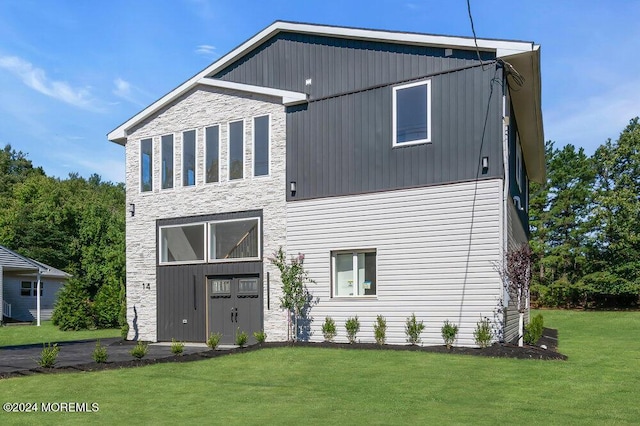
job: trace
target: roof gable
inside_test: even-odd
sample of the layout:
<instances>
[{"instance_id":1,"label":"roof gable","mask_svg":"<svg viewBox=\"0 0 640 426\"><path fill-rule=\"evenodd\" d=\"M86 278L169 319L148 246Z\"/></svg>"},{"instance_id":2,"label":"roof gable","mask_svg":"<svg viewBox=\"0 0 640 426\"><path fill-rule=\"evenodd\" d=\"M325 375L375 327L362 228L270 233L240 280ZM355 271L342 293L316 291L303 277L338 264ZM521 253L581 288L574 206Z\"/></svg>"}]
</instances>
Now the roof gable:
<instances>
[{"instance_id":1,"label":"roof gable","mask_svg":"<svg viewBox=\"0 0 640 426\"><path fill-rule=\"evenodd\" d=\"M71 277L71 275L58 269L34 260L21 255L5 247L0 245L0 265L4 271L15 271L29 273L40 273L45 276L66 278Z\"/></svg>"}]
</instances>

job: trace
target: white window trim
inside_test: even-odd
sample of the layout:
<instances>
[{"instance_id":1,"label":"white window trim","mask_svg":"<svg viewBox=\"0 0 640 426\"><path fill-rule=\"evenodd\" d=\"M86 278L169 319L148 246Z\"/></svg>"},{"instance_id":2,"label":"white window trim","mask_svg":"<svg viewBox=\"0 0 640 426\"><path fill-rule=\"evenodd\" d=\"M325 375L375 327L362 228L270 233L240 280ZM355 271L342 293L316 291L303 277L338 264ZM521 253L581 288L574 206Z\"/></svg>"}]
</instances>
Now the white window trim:
<instances>
[{"instance_id":1,"label":"white window trim","mask_svg":"<svg viewBox=\"0 0 640 426\"><path fill-rule=\"evenodd\" d=\"M247 175L245 170L246 154L245 150L246 148L245 134L246 130L246 121L243 117L243 119L233 120L227 122L227 179L229 182L236 181L241 181L245 179ZM231 142L230 133L231 124L238 122L242 122L242 169L243 173L241 178L232 179L230 175L231 171L231 159L230 146Z\"/></svg>"},{"instance_id":2,"label":"white window trim","mask_svg":"<svg viewBox=\"0 0 640 426\"><path fill-rule=\"evenodd\" d=\"M212 124L204 128L203 135L203 141L204 145L203 150L204 154L203 163L203 181L205 185L220 184L221 180L222 161L221 160L221 136L222 124ZM208 150L207 129L213 128L218 127L217 134L218 132L218 150L217 154L218 162L218 180L214 182L207 182L207 166Z\"/></svg>"},{"instance_id":3,"label":"white window trim","mask_svg":"<svg viewBox=\"0 0 640 426\"><path fill-rule=\"evenodd\" d=\"M261 178L267 178L271 176L272 166L271 162L272 158L271 152L272 150L272 144L271 135L272 137L271 127L272 119L271 114L265 114L252 117L252 136L251 134L252 145L251 149L252 153L252 159L251 163L252 177L260 179ZM256 133L255 126L255 122L256 118L261 118L266 116L268 119L267 150L268 148L268 173L265 175L256 175L255 172L256 155L255 142Z\"/></svg>"},{"instance_id":4,"label":"white window trim","mask_svg":"<svg viewBox=\"0 0 640 426\"><path fill-rule=\"evenodd\" d=\"M36 298L37 296L37 288L38 282L36 281L28 281L24 280L20 282L20 297L29 297ZM22 284L27 282L30 283L29 295L23 295L22 293L23 287L22 289ZM44 282L40 281L40 298L44 297L43 296Z\"/></svg>"},{"instance_id":5,"label":"white window trim","mask_svg":"<svg viewBox=\"0 0 640 426\"><path fill-rule=\"evenodd\" d=\"M206 222L206 226L208 237L206 241L206 256L208 263L228 263L232 262L257 261L262 260L262 236L261 219L258 217L248 217L246 218L242 218L222 220L215 220ZM257 220L258 228L258 239L257 243L258 255L257 257L251 257L232 259L215 259L211 258L210 248L211 244L211 237L209 230L211 224L227 223L231 222L248 221L252 220Z\"/></svg>"},{"instance_id":6,"label":"white window trim","mask_svg":"<svg viewBox=\"0 0 640 426\"><path fill-rule=\"evenodd\" d=\"M141 194L153 193L154 187L154 181L153 177L154 171L154 137L148 137L139 139L139 156L138 160L139 170L138 177L139 183L138 187L140 195ZM143 191L142 166L143 155L142 142L146 140L151 140L151 160L150 165L151 185L151 189L147 191Z\"/></svg>"},{"instance_id":7,"label":"white window trim","mask_svg":"<svg viewBox=\"0 0 640 426\"><path fill-rule=\"evenodd\" d=\"M160 136L160 159L159 157L160 165L160 191L170 191L176 188L176 153L176 135L173 133L169 133ZM172 136L172 149L173 171L172 182L173 184L171 188L163 188L163 163L162 165L163 157L163 147L162 138L166 136Z\"/></svg>"},{"instance_id":8,"label":"white window trim","mask_svg":"<svg viewBox=\"0 0 640 426\"><path fill-rule=\"evenodd\" d=\"M392 100L392 133L393 147L402 147L415 145L419 144L430 143L432 138L431 127L432 120L431 115L431 107L432 103L431 94L431 79L402 85L393 87ZM397 91L404 89L419 86L426 85L427 89L427 138L408 142L397 142Z\"/></svg>"},{"instance_id":9,"label":"white window trim","mask_svg":"<svg viewBox=\"0 0 640 426\"><path fill-rule=\"evenodd\" d=\"M366 299L377 299L378 295L378 257L377 249L367 248L369 249L337 250L331 251L330 255L331 257L331 297L339 299L344 298L353 299L351 298ZM352 254L352 263L353 282L357 283L358 279L357 274L358 274L357 259L358 254L362 254L366 253L376 253L376 275L375 279L376 283L376 294L370 295L336 295L336 280L335 276L336 268L336 255L341 254Z\"/></svg>"},{"instance_id":10,"label":"white window trim","mask_svg":"<svg viewBox=\"0 0 640 426\"><path fill-rule=\"evenodd\" d=\"M187 223L172 225L166 225L158 227L158 264L161 265L191 264L199 264L206 263L207 257L208 256L207 249L207 242L208 244L207 233L208 227L207 222L195 222L191 223ZM203 240L205 245L204 250L204 260L182 261L162 261L162 253L164 248L162 234L162 229L193 226L197 225L204 225L204 231Z\"/></svg>"},{"instance_id":11,"label":"white window trim","mask_svg":"<svg viewBox=\"0 0 640 426\"><path fill-rule=\"evenodd\" d=\"M192 129L187 129L182 131L181 134L181 186L185 188L192 188L198 186L198 170L199 172L198 163L198 135L199 133L197 127ZM191 131L195 131L194 142L194 185L184 185L185 167L185 133L189 132Z\"/></svg>"}]
</instances>

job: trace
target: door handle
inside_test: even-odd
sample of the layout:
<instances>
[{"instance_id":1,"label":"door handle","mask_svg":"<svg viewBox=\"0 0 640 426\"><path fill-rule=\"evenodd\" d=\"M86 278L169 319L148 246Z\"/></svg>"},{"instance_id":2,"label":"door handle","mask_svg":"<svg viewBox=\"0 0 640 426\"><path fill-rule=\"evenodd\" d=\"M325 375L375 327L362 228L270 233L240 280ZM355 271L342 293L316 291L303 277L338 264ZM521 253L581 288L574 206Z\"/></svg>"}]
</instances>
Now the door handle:
<instances>
[{"instance_id":1,"label":"door handle","mask_svg":"<svg viewBox=\"0 0 640 426\"><path fill-rule=\"evenodd\" d=\"M234 322L234 308L231 308L231 322Z\"/></svg>"}]
</instances>

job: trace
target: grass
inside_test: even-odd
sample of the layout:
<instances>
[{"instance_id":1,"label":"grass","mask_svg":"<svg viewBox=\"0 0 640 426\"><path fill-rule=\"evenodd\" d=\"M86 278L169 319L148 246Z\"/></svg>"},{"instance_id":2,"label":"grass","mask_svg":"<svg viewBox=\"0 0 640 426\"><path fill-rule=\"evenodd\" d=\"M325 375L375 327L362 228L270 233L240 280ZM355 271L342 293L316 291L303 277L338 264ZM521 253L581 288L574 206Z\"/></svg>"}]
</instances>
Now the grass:
<instances>
[{"instance_id":1,"label":"grass","mask_svg":"<svg viewBox=\"0 0 640 426\"><path fill-rule=\"evenodd\" d=\"M560 329L560 351L570 356L567 362L504 359L407 352L304 348L267 349L191 363L154 365L140 368L7 379L0 383L0 402L98 402L98 413L2 413L2 423L45 422L70 424L133 422L163 424L186 420L199 423L286 424L483 424L510 423L587 424L636 424L640 416L640 407L637 403L637 387L640 382L640 312L596 312L542 311L547 326Z\"/></svg>"},{"instance_id":2,"label":"grass","mask_svg":"<svg viewBox=\"0 0 640 426\"><path fill-rule=\"evenodd\" d=\"M0 327L0 347L7 346L34 344L39 344L51 342L60 342L76 340L93 339L100 339L120 336L120 329L114 329L89 330L75 331L61 331L49 321L42 321L40 327L33 325L21 325Z\"/></svg>"}]
</instances>

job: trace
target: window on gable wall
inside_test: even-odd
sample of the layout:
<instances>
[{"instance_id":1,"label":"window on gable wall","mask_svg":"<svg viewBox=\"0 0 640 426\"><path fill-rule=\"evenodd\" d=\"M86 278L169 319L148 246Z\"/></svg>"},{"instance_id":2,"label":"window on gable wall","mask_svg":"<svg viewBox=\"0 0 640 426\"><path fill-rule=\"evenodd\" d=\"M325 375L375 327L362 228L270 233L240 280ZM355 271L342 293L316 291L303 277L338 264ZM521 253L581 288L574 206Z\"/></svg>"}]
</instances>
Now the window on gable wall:
<instances>
[{"instance_id":1,"label":"window on gable wall","mask_svg":"<svg viewBox=\"0 0 640 426\"><path fill-rule=\"evenodd\" d=\"M205 130L205 155L206 183L219 182L219 125L208 127Z\"/></svg>"},{"instance_id":2,"label":"window on gable wall","mask_svg":"<svg viewBox=\"0 0 640 426\"><path fill-rule=\"evenodd\" d=\"M141 146L140 167L140 191L145 192L152 191L153 185L153 171L153 166L152 139L145 139L140 142Z\"/></svg>"},{"instance_id":3,"label":"window on gable wall","mask_svg":"<svg viewBox=\"0 0 640 426\"><path fill-rule=\"evenodd\" d=\"M196 179L196 130L191 130L189 131L183 132L183 141L182 174L183 186L191 186L195 185Z\"/></svg>"},{"instance_id":4,"label":"window on gable wall","mask_svg":"<svg viewBox=\"0 0 640 426\"><path fill-rule=\"evenodd\" d=\"M270 143L269 126L269 116L263 116L254 118L254 176L263 176L269 174L269 147Z\"/></svg>"},{"instance_id":5,"label":"window on gable wall","mask_svg":"<svg viewBox=\"0 0 640 426\"><path fill-rule=\"evenodd\" d=\"M333 297L375 296L377 292L376 279L376 250L359 250L357 251L346 251L332 252L332 259Z\"/></svg>"},{"instance_id":6,"label":"window on gable wall","mask_svg":"<svg viewBox=\"0 0 640 426\"><path fill-rule=\"evenodd\" d=\"M162 189L168 189L173 188L174 170L173 153L173 135L166 135L161 137L161 172L162 170L161 179L161 185Z\"/></svg>"},{"instance_id":7,"label":"window on gable wall","mask_svg":"<svg viewBox=\"0 0 640 426\"><path fill-rule=\"evenodd\" d=\"M523 190L522 179L523 170L522 155L522 151L519 136L516 132L516 137L515 160L515 176L517 184L521 194L524 194Z\"/></svg>"},{"instance_id":8,"label":"window on gable wall","mask_svg":"<svg viewBox=\"0 0 640 426\"><path fill-rule=\"evenodd\" d=\"M244 176L244 121L237 121L229 123L228 131L229 147L229 180L242 179Z\"/></svg>"},{"instance_id":9,"label":"window on gable wall","mask_svg":"<svg viewBox=\"0 0 640 426\"><path fill-rule=\"evenodd\" d=\"M430 142L431 140L431 81L427 80L398 86L393 88L392 102L393 104L393 146L397 147Z\"/></svg>"}]
</instances>

